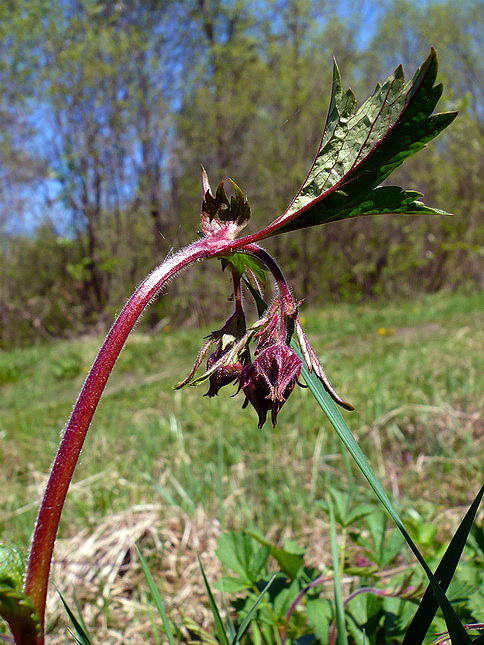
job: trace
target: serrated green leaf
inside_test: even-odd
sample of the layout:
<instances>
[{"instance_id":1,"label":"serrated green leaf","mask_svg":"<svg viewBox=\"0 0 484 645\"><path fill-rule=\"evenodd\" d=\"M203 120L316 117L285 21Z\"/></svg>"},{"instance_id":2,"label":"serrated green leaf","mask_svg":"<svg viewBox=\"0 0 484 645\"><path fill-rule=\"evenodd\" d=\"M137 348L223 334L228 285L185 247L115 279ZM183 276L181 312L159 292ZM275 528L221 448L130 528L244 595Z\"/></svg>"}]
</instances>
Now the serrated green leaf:
<instances>
[{"instance_id":1,"label":"serrated green leaf","mask_svg":"<svg viewBox=\"0 0 484 645\"><path fill-rule=\"evenodd\" d=\"M442 93L442 85L434 85L437 72L437 59L434 49L409 83L405 84L401 65L382 85L378 84L373 94L358 108L351 90L343 91L338 67L334 65L332 95L323 136L313 164L302 187L283 215L277 220L278 226L273 228L271 234L275 234L357 216L382 213L423 214L446 214L439 210L428 207L418 200L419 194L396 187L383 187L379 186L403 161L423 148L455 119L455 112L431 115Z\"/></svg>"},{"instance_id":2,"label":"serrated green leaf","mask_svg":"<svg viewBox=\"0 0 484 645\"><path fill-rule=\"evenodd\" d=\"M237 593L241 591L246 590L253 585L245 578L226 576L221 579L220 581L216 582L213 586L223 592L228 593Z\"/></svg>"},{"instance_id":3,"label":"serrated green leaf","mask_svg":"<svg viewBox=\"0 0 484 645\"><path fill-rule=\"evenodd\" d=\"M300 570L304 565L304 556L300 553L293 553L291 552L276 546L255 530L245 531L263 545L268 547L271 555L279 564L282 570L292 579L296 578Z\"/></svg>"},{"instance_id":4,"label":"serrated green leaf","mask_svg":"<svg viewBox=\"0 0 484 645\"><path fill-rule=\"evenodd\" d=\"M7 587L14 589L21 589L22 587L24 571L25 565L21 550L16 546L4 544L0 544L0 586Z\"/></svg>"},{"instance_id":5,"label":"serrated green leaf","mask_svg":"<svg viewBox=\"0 0 484 645\"><path fill-rule=\"evenodd\" d=\"M254 585L261 576L266 564L269 554L269 547L265 545L261 546L248 534L242 531L230 531L232 532L222 534L218 540L218 545L216 550L216 554L219 560L228 568L237 573L241 579L246 581L246 586Z\"/></svg>"},{"instance_id":6,"label":"serrated green leaf","mask_svg":"<svg viewBox=\"0 0 484 645\"><path fill-rule=\"evenodd\" d=\"M306 609L307 613L308 621L316 636L322 643L328 642L328 632L332 619L333 613L330 601L328 599L316 598L307 601Z\"/></svg>"},{"instance_id":7,"label":"serrated green leaf","mask_svg":"<svg viewBox=\"0 0 484 645\"><path fill-rule=\"evenodd\" d=\"M282 620L289 610L293 602L299 594L300 590L300 580L294 579L289 586L281 590L276 596L273 602L273 611L276 618Z\"/></svg>"}]
</instances>

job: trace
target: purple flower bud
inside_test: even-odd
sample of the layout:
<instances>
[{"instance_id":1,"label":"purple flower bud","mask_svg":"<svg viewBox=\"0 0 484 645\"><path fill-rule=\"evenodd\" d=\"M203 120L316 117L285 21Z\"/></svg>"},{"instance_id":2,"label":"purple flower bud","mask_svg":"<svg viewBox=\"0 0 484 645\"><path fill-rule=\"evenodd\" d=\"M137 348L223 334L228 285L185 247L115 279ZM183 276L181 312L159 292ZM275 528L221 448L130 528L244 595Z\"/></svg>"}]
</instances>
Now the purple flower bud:
<instances>
[{"instance_id":1,"label":"purple flower bud","mask_svg":"<svg viewBox=\"0 0 484 645\"><path fill-rule=\"evenodd\" d=\"M240 380L240 385L246 396L244 407L250 402L258 413L259 419L258 427L261 428L266 421L267 413L271 410L271 420L274 427L276 425L277 417L279 411L293 390L300 374L302 363L297 354L286 343L278 342L265 348L260 351L252 364L244 368Z\"/></svg>"},{"instance_id":2,"label":"purple flower bud","mask_svg":"<svg viewBox=\"0 0 484 645\"><path fill-rule=\"evenodd\" d=\"M219 390L226 385L234 382L239 379L242 373L244 366L240 360L233 363L224 365L219 367L210 375L209 380L210 387L204 396L212 397L218 395ZM216 350L209 357L207 361L207 369L209 369L220 359L223 354L220 350Z\"/></svg>"}]
</instances>

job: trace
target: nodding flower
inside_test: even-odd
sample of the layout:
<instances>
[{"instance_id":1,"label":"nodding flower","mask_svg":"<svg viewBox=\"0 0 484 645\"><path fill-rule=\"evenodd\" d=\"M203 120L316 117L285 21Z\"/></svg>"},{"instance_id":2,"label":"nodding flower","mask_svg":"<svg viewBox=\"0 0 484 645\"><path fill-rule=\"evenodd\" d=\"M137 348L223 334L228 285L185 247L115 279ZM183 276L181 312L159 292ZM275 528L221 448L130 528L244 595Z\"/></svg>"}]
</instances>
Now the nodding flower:
<instances>
[{"instance_id":1,"label":"nodding flower","mask_svg":"<svg viewBox=\"0 0 484 645\"><path fill-rule=\"evenodd\" d=\"M267 412L271 412L272 426L276 425L278 413L296 385L301 372L302 362L294 350L283 342L278 342L272 345L267 346L257 353L255 360L249 365L244 368L240 378L240 386L246 397L243 407L245 408L250 402L257 412L259 419L258 427L262 429L267 417Z\"/></svg>"},{"instance_id":2,"label":"nodding flower","mask_svg":"<svg viewBox=\"0 0 484 645\"><path fill-rule=\"evenodd\" d=\"M216 396L222 387L238 381L244 368L250 361L250 355L248 347L244 340L249 338L246 329L245 316L240 306L226 322L221 329L212 332L198 354L190 374L175 387L179 389L188 384L195 385L209 379L209 389L204 396L210 397ZM200 378L194 378L196 372L209 350L216 343L216 349L208 356L206 368L206 372Z\"/></svg>"},{"instance_id":3,"label":"nodding flower","mask_svg":"<svg viewBox=\"0 0 484 645\"><path fill-rule=\"evenodd\" d=\"M243 311L239 302L234 313L219 330L213 332L200 350L190 375L176 387L180 388L187 384L196 385L209 379L209 388L205 396L212 397L218 395L221 388L232 383L239 383L237 393L241 390L245 394L244 409L250 403L258 414L258 428L263 427L269 412L272 425L276 426L278 414L297 384L304 387L299 381L303 362L298 354L290 345L294 333L308 369L318 377L334 401L346 409L352 410L353 406L340 398L329 381L298 319L298 308L300 303L296 301L286 286L286 294L277 296L259 320L247 330ZM195 379L195 373L214 343L217 347L208 357L205 374ZM253 362L251 358L249 346L252 341L257 341Z\"/></svg>"},{"instance_id":4,"label":"nodding flower","mask_svg":"<svg viewBox=\"0 0 484 645\"><path fill-rule=\"evenodd\" d=\"M214 372L212 372L209 378L209 389L204 396L212 397L218 395L219 390L223 387L239 380L244 369L244 365L239 359L238 361L217 367ZM214 366L217 361L219 361L223 354L223 351L217 350L211 354L207 361L207 370Z\"/></svg>"}]
</instances>

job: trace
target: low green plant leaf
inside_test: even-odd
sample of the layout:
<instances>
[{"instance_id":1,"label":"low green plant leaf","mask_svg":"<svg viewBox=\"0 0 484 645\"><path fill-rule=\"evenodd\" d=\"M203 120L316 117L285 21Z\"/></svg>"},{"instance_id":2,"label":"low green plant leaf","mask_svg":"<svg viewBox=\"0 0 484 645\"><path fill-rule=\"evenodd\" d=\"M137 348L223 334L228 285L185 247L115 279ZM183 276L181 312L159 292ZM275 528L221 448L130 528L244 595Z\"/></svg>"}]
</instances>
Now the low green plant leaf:
<instances>
[{"instance_id":1,"label":"low green plant leaf","mask_svg":"<svg viewBox=\"0 0 484 645\"><path fill-rule=\"evenodd\" d=\"M137 545L135 547L140 563L158 612L160 616L169 644L170 645L175 645L175 643L172 628L169 620L166 614L165 604L156 585L147 563Z\"/></svg>"},{"instance_id":2,"label":"low green plant leaf","mask_svg":"<svg viewBox=\"0 0 484 645\"><path fill-rule=\"evenodd\" d=\"M228 576L224 576L220 581L216 582L213 586L217 589L226 593L238 593L253 586L245 577L241 578Z\"/></svg>"},{"instance_id":3,"label":"low green plant leaf","mask_svg":"<svg viewBox=\"0 0 484 645\"><path fill-rule=\"evenodd\" d=\"M208 597L209 603L212 613L214 619L215 627L215 631L217 636L219 640L222 645L229 645L230 642L223 623L222 619L209 584L202 564L199 558L199 563Z\"/></svg>"},{"instance_id":4,"label":"low green plant leaf","mask_svg":"<svg viewBox=\"0 0 484 645\"><path fill-rule=\"evenodd\" d=\"M434 574L444 593L447 589L452 579L461 556L484 493L484 486L479 492L456 531ZM438 602L432 589L429 585L406 632L402 645L418 645L423 642L438 608Z\"/></svg>"},{"instance_id":5,"label":"low green plant leaf","mask_svg":"<svg viewBox=\"0 0 484 645\"><path fill-rule=\"evenodd\" d=\"M333 613L331 605L328 599L319 598L315 598L307 601L306 609L307 613L308 621L316 636L323 644L328 641L328 632L331 624Z\"/></svg>"},{"instance_id":6,"label":"low green plant leaf","mask_svg":"<svg viewBox=\"0 0 484 645\"><path fill-rule=\"evenodd\" d=\"M302 375L313 395L335 429L340 439L348 450L379 500L402 534L405 540L426 573L433 591L437 597L439 605L443 613L450 636L456 644L465 645L472 642L466 631L419 550L408 533L400 517L375 474L362 450L345 422L343 417L317 377L308 370L300 353L299 354L303 362ZM298 352L295 342L292 347Z\"/></svg>"},{"instance_id":7,"label":"low green plant leaf","mask_svg":"<svg viewBox=\"0 0 484 645\"><path fill-rule=\"evenodd\" d=\"M367 459L346 423L341 413L319 379L308 369L304 359L300 352L296 342L292 339L291 346L301 358L303 365L301 373L304 380L319 405L336 431L343 444L349 452L385 510L392 519L425 572L442 611L450 636L456 644L465 645L471 643L470 638L422 555L406 529L404 524L370 465ZM266 304L261 296L245 281L255 300L259 312L266 310Z\"/></svg>"},{"instance_id":8,"label":"low green plant leaf","mask_svg":"<svg viewBox=\"0 0 484 645\"><path fill-rule=\"evenodd\" d=\"M300 592L300 579L293 579L289 585L279 591L273 601L272 606L274 615L277 620L283 621L292 604L296 599Z\"/></svg>"},{"instance_id":9,"label":"low green plant leaf","mask_svg":"<svg viewBox=\"0 0 484 645\"><path fill-rule=\"evenodd\" d=\"M255 530L252 529L245 531L263 545L268 546L270 554L279 564L282 570L292 579L296 578L300 570L304 565L304 558L302 553L294 553L276 546Z\"/></svg>"},{"instance_id":10,"label":"low green plant leaf","mask_svg":"<svg viewBox=\"0 0 484 645\"><path fill-rule=\"evenodd\" d=\"M343 91L338 67L334 62L332 94L323 136L312 166L303 185L283 215L276 220L278 224L271 235L357 216L384 213L442 215L446 212L428 207L419 200L421 194L392 186L380 187L381 183L407 158L423 148L455 119L456 112L432 114L442 93L442 85L434 85L437 73L437 59L434 49L409 83L405 83L401 65L382 85L377 84L375 91L359 108L351 90Z\"/></svg>"},{"instance_id":11,"label":"low green plant leaf","mask_svg":"<svg viewBox=\"0 0 484 645\"><path fill-rule=\"evenodd\" d=\"M233 640L231 641L231 645L237 645L240 641L248 628L265 594L271 586L277 574L274 574L262 590L255 603L254 603L245 617L242 621Z\"/></svg>"},{"instance_id":12,"label":"low green plant leaf","mask_svg":"<svg viewBox=\"0 0 484 645\"><path fill-rule=\"evenodd\" d=\"M243 531L233 531L220 535L216 552L218 559L228 568L237 573L240 578L246 581L246 586L250 586L256 583L261 576L266 564L269 554L269 547L266 545L260 546L250 535Z\"/></svg>"},{"instance_id":13,"label":"low green plant leaf","mask_svg":"<svg viewBox=\"0 0 484 645\"><path fill-rule=\"evenodd\" d=\"M332 487L329 492L334 505L335 518L338 524L345 528L352 526L358 521L374 512L375 507L369 504L365 503L354 504L354 494L346 493ZM327 503L324 501L318 502L323 508L329 512Z\"/></svg>"}]
</instances>

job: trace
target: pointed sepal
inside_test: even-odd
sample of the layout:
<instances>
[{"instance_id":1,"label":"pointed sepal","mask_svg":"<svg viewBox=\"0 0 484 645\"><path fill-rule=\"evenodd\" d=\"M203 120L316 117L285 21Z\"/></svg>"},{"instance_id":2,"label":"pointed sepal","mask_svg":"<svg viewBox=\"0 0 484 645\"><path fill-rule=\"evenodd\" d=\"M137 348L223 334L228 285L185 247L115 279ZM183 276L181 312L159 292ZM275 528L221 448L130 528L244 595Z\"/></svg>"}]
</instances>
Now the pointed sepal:
<instances>
[{"instance_id":1,"label":"pointed sepal","mask_svg":"<svg viewBox=\"0 0 484 645\"><path fill-rule=\"evenodd\" d=\"M214 196L211 190L207 174L202 166L202 188L203 194L201 214L201 226L203 235L207 237L217 236L229 239L234 239L247 224L250 218L250 207L246 197L238 185L232 179L228 179L235 193L229 199L226 193L223 180L219 185Z\"/></svg>"}]
</instances>

